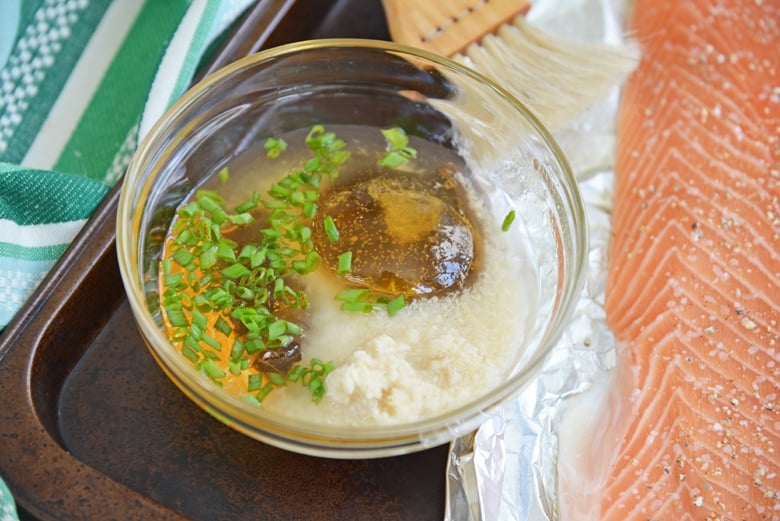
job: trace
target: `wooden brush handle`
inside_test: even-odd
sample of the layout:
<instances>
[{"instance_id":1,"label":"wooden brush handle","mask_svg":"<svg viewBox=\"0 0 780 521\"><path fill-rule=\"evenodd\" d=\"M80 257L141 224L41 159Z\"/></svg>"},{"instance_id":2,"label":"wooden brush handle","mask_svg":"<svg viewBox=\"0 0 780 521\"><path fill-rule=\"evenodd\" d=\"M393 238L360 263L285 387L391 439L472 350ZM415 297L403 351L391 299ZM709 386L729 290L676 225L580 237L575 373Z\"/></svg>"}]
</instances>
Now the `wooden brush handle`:
<instances>
[{"instance_id":1,"label":"wooden brush handle","mask_svg":"<svg viewBox=\"0 0 780 521\"><path fill-rule=\"evenodd\" d=\"M529 0L382 0L391 36L394 41L425 49L444 56L452 56L464 50L472 43L480 41L484 35L494 32L502 24L510 22L519 14L525 14L530 6Z\"/></svg>"}]
</instances>

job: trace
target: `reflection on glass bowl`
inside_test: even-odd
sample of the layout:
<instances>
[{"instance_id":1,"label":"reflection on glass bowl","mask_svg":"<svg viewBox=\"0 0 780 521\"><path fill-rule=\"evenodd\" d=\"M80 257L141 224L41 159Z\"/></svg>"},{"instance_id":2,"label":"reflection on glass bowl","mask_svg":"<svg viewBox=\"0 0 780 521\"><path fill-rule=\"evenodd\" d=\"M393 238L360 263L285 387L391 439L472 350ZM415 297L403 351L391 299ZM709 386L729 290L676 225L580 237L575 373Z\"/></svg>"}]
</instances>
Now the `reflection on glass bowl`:
<instances>
[{"instance_id":1,"label":"reflection on glass bowl","mask_svg":"<svg viewBox=\"0 0 780 521\"><path fill-rule=\"evenodd\" d=\"M302 453L345 458L384 456L409 452L444 443L477 427L494 408L517 393L533 376L565 324L581 287L586 258L585 216L575 180L552 137L526 108L491 81L446 59L392 43L354 39L308 41L272 49L234 63L197 84L165 114L142 143L124 179L116 224L120 270L139 329L158 365L189 398L224 423L258 440Z\"/></svg>"}]
</instances>

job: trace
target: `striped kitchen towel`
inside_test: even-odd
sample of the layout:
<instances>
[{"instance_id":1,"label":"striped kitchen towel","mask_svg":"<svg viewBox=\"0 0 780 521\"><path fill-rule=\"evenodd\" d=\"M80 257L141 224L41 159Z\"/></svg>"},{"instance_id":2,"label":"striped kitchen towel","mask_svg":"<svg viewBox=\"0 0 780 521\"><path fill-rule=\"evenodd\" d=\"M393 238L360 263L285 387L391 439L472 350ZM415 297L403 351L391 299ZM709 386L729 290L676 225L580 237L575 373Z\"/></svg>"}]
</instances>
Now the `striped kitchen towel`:
<instances>
[{"instance_id":1,"label":"striped kitchen towel","mask_svg":"<svg viewBox=\"0 0 780 521\"><path fill-rule=\"evenodd\" d=\"M5 483L0 478L0 521L18 521L18 517L16 511L15 501L10 491Z\"/></svg>"},{"instance_id":2,"label":"striped kitchen towel","mask_svg":"<svg viewBox=\"0 0 780 521\"><path fill-rule=\"evenodd\" d=\"M201 60L252 0L0 0L0 330L5 327L63 252L108 191L119 180L144 132L187 87Z\"/></svg>"}]
</instances>

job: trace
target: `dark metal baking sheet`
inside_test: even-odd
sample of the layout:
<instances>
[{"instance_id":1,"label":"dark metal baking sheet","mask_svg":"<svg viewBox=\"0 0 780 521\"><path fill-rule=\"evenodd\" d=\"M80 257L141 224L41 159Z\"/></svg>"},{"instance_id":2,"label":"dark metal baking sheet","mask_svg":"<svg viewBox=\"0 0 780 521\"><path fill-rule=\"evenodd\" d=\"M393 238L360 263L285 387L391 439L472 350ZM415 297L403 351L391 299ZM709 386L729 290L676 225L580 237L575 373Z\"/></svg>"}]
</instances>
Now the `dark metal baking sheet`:
<instances>
[{"instance_id":1,"label":"dark metal baking sheet","mask_svg":"<svg viewBox=\"0 0 780 521\"><path fill-rule=\"evenodd\" d=\"M444 516L446 446L405 456L370 460L332 460L299 455L256 442L224 426L193 404L170 383L152 359L136 329L122 288L116 260L114 228L118 189L114 189L0 339L0 472L14 493L25 518L44 520L348 520L438 520ZM388 38L380 0L263 0L222 47L210 65L266 47L307 38L334 37Z\"/></svg>"}]
</instances>

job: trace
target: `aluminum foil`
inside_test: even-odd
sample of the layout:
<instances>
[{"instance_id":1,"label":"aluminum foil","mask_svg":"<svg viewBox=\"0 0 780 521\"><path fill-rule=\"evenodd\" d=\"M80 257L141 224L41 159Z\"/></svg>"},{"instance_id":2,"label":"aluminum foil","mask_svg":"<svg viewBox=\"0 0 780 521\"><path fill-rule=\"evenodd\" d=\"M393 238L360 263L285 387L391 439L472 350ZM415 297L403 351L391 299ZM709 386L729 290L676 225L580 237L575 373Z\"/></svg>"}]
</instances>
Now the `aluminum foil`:
<instances>
[{"instance_id":1,"label":"aluminum foil","mask_svg":"<svg viewBox=\"0 0 780 521\"><path fill-rule=\"evenodd\" d=\"M502 408L471 435L457 439L451 444L447 472L447 491L445 521L551 521L557 519L557 461L559 442L557 427L560 423L566 399L589 389L598 376L615 366L615 345L613 336L606 324L603 306L606 275L606 256L610 233L610 215L614 177L615 116L618 104L619 84L603 102L580 115L569 126L554 133L577 176L588 214L590 241L588 277L570 324L552 350L537 379L516 398ZM625 45L625 0L536 0L528 16L529 21L550 32L571 39Z\"/></svg>"}]
</instances>

